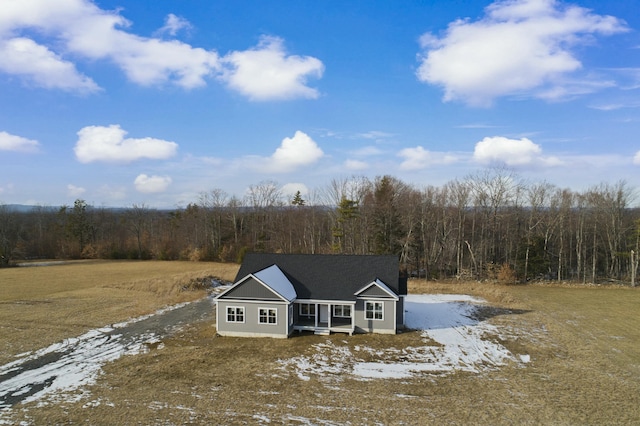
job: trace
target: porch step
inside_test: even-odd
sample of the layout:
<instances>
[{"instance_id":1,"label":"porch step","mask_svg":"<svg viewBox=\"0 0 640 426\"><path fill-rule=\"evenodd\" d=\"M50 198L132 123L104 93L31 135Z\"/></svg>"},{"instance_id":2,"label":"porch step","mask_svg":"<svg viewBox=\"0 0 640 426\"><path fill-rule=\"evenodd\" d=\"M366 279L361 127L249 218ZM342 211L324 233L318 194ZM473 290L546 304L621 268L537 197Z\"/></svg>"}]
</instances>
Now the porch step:
<instances>
[{"instance_id":1,"label":"porch step","mask_svg":"<svg viewBox=\"0 0 640 426\"><path fill-rule=\"evenodd\" d=\"M316 329L314 332L315 335L330 335L330 330L328 329Z\"/></svg>"}]
</instances>

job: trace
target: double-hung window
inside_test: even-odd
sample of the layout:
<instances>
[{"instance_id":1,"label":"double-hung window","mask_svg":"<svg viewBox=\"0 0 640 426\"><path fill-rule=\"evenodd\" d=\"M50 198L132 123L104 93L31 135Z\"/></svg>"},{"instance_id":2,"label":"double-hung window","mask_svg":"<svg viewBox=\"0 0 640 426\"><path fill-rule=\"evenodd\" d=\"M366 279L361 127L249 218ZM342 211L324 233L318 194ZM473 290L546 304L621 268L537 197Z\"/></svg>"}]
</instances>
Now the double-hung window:
<instances>
[{"instance_id":1,"label":"double-hung window","mask_svg":"<svg viewBox=\"0 0 640 426\"><path fill-rule=\"evenodd\" d=\"M365 319L376 320L383 320L383 302L365 301Z\"/></svg>"},{"instance_id":2,"label":"double-hung window","mask_svg":"<svg viewBox=\"0 0 640 426\"><path fill-rule=\"evenodd\" d=\"M333 314L335 317L346 318L350 318L351 314L351 306L349 305L334 305L333 308Z\"/></svg>"},{"instance_id":3,"label":"double-hung window","mask_svg":"<svg viewBox=\"0 0 640 426\"><path fill-rule=\"evenodd\" d=\"M234 323L244 323L245 314L244 307L227 306L227 312L227 318L226 316L227 322Z\"/></svg>"},{"instance_id":4,"label":"double-hung window","mask_svg":"<svg viewBox=\"0 0 640 426\"><path fill-rule=\"evenodd\" d=\"M277 324L277 310L273 308L259 308L259 323L262 324Z\"/></svg>"},{"instance_id":5,"label":"double-hung window","mask_svg":"<svg viewBox=\"0 0 640 426\"><path fill-rule=\"evenodd\" d=\"M315 304L309 303L303 303L299 304L299 312L300 316L311 317L315 316Z\"/></svg>"}]
</instances>

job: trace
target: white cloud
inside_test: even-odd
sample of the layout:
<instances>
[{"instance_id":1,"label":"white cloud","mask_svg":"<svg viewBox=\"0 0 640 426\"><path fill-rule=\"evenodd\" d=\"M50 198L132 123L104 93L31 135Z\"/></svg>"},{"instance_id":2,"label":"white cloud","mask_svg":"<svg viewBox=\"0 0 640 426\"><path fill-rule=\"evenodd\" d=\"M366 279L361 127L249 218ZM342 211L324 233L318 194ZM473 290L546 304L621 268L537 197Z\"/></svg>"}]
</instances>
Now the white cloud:
<instances>
[{"instance_id":1,"label":"white cloud","mask_svg":"<svg viewBox=\"0 0 640 426\"><path fill-rule=\"evenodd\" d=\"M292 199L293 196L299 191L302 196L306 196L309 192L308 188L305 184L301 183L295 183L294 182L283 185L280 191L287 199Z\"/></svg>"},{"instance_id":2,"label":"white cloud","mask_svg":"<svg viewBox=\"0 0 640 426\"><path fill-rule=\"evenodd\" d=\"M348 170L353 171L360 171L369 168L369 166L366 162L358 160L351 159L347 159L344 163L344 167Z\"/></svg>"},{"instance_id":3,"label":"white cloud","mask_svg":"<svg viewBox=\"0 0 640 426\"><path fill-rule=\"evenodd\" d=\"M322 77L323 65L321 61L313 57L289 55L284 51L282 38L263 37L259 45L249 50L232 52L225 56L223 62L216 51L195 47L177 40L164 40L160 37L143 37L130 32L132 25L120 12L103 10L90 0L62 0L53 2L49 0L15 0L0 7L0 72L19 76L35 86L82 92L95 92L100 88L92 79L82 74L72 60L108 61L119 67L131 82L145 86L172 84L188 89L204 86L207 78L218 77L231 88L255 100L303 98L317 98L318 91L305 85L308 77ZM191 29L191 24L184 18L169 13L163 27L155 34L174 36L180 31Z\"/></svg>"},{"instance_id":4,"label":"white cloud","mask_svg":"<svg viewBox=\"0 0 640 426\"><path fill-rule=\"evenodd\" d=\"M432 156L430 152L419 146L414 148L406 148L402 150L397 155L404 158L404 160L399 167L403 170L414 170L421 169L426 167L430 164L432 160Z\"/></svg>"},{"instance_id":5,"label":"white cloud","mask_svg":"<svg viewBox=\"0 0 640 426\"><path fill-rule=\"evenodd\" d=\"M4 186L0 185L0 194L5 194L13 193L14 189L14 185L11 183L9 183Z\"/></svg>"},{"instance_id":6,"label":"white cloud","mask_svg":"<svg viewBox=\"0 0 640 426\"><path fill-rule=\"evenodd\" d=\"M612 111L624 108L625 106L622 104L617 104L611 103L609 104L604 104L594 105L590 106L590 108L602 111Z\"/></svg>"},{"instance_id":7,"label":"white cloud","mask_svg":"<svg viewBox=\"0 0 640 426\"><path fill-rule=\"evenodd\" d=\"M80 196L86 192L86 188L76 186L72 184L68 184L67 187L67 195L72 198L75 198Z\"/></svg>"},{"instance_id":8,"label":"white cloud","mask_svg":"<svg viewBox=\"0 0 640 426\"><path fill-rule=\"evenodd\" d=\"M146 137L141 139L125 138L127 132L118 125L112 125L108 127L100 126L86 126L77 133L79 138L74 149L78 162L87 163L96 161L113 162L131 162L142 158L155 159L166 159L175 155L178 145L174 142Z\"/></svg>"},{"instance_id":9,"label":"white cloud","mask_svg":"<svg viewBox=\"0 0 640 426\"><path fill-rule=\"evenodd\" d=\"M72 63L64 60L58 55L47 48L27 38L20 37L0 41L0 55L2 59L0 63L0 71L10 74L20 76L28 82L36 86L48 89L59 89L69 91L75 91L88 93L98 91L99 87L94 81L78 72Z\"/></svg>"},{"instance_id":10,"label":"white cloud","mask_svg":"<svg viewBox=\"0 0 640 426\"><path fill-rule=\"evenodd\" d=\"M310 165L314 163L324 156L323 152L313 139L303 132L297 130L292 138L284 138L280 146L276 150L272 156L257 162L254 166L261 170L276 173L283 173L292 171L301 167Z\"/></svg>"},{"instance_id":11,"label":"white cloud","mask_svg":"<svg viewBox=\"0 0 640 426\"><path fill-rule=\"evenodd\" d=\"M121 201L125 199L127 195L126 188L122 187L114 187L106 184L101 186L97 192L100 197L112 201Z\"/></svg>"},{"instance_id":12,"label":"white cloud","mask_svg":"<svg viewBox=\"0 0 640 426\"><path fill-rule=\"evenodd\" d=\"M210 157L206 156L204 157L199 157L198 160L199 161L205 164L212 166L217 166L215 167L223 166L226 162L227 160L217 157ZM191 157L190 155L186 155L187 158Z\"/></svg>"},{"instance_id":13,"label":"white cloud","mask_svg":"<svg viewBox=\"0 0 640 426\"><path fill-rule=\"evenodd\" d=\"M174 14L170 13L165 19L165 24L158 32L162 34L166 33L172 36L176 36L179 31L184 30L191 30L192 26L189 21L185 19Z\"/></svg>"},{"instance_id":14,"label":"white cloud","mask_svg":"<svg viewBox=\"0 0 640 426\"><path fill-rule=\"evenodd\" d=\"M31 153L38 152L40 145L37 141L18 136L13 135L3 131L0 131L0 151L15 151L20 152Z\"/></svg>"},{"instance_id":15,"label":"white cloud","mask_svg":"<svg viewBox=\"0 0 640 426\"><path fill-rule=\"evenodd\" d=\"M397 155L405 159L400 165L400 169L408 171L411 170L418 170L423 169L435 164L452 164L459 160L453 155L440 152L432 152L427 150L420 146L413 148L403 148Z\"/></svg>"},{"instance_id":16,"label":"white cloud","mask_svg":"<svg viewBox=\"0 0 640 426\"><path fill-rule=\"evenodd\" d=\"M394 136L393 134L385 132L379 131L368 131L370 132L360 133L355 136L357 138L369 139L373 139L378 140L387 139Z\"/></svg>"},{"instance_id":17,"label":"white cloud","mask_svg":"<svg viewBox=\"0 0 640 426\"><path fill-rule=\"evenodd\" d=\"M590 108L602 111L613 111L623 109L629 109L640 108L640 102L636 101L630 101L632 102L627 102L613 103L593 105L589 106Z\"/></svg>"},{"instance_id":18,"label":"white cloud","mask_svg":"<svg viewBox=\"0 0 640 426\"><path fill-rule=\"evenodd\" d=\"M636 165L640 165L640 151L637 151L633 159L633 163Z\"/></svg>"},{"instance_id":19,"label":"white cloud","mask_svg":"<svg viewBox=\"0 0 640 426\"><path fill-rule=\"evenodd\" d=\"M12 53L8 58L3 55L2 71L11 74L20 75L41 86L68 90L95 91L98 87L91 79L78 73L74 64L61 58L60 52L71 54L78 58L99 59L109 60L121 67L130 80L143 85L149 85L170 82L186 88L192 88L206 84L204 79L218 68L218 56L216 52L193 47L185 43L138 36L125 31L131 24L117 12L102 10L89 0L68 0L53 2L46 0L22 0L13 2L10 7L0 8L0 37L3 41L3 53ZM172 31L185 26L185 21L168 18L165 27ZM28 38L29 31L46 36L46 47ZM15 32L25 33L21 39L10 39L9 35Z\"/></svg>"},{"instance_id":20,"label":"white cloud","mask_svg":"<svg viewBox=\"0 0 640 426\"><path fill-rule=\"evenodd\" d=\"M308 77L321 78L325 66L317 58L306 56L287 55L283 46L283 39L264 36L256 48L243 51L232 52L222 58L225 68L221 78L229 87L256 101L302 98L316 99L319 95L317 90L307 86L306 82Z\"/></svg>"},{"instance_id":21,"label":"white cloud","mask_svg":"<svg viewBox=\"0 0 640 426\"><path fill-rule=\"evenodd\" d=\"M149 176L145 174L141 174L135 178L134 183L136 190L142 193L157 193L165 191L172 182L172 179L168 176L156 176L158 175Z\"/></svg>"},{"instance_id":22,"label":"white cloud","mask_svg":"<svg viewBox=\"0 0 640 426\"><path fill-rule=\"evenodd\" d=\"M178 41L171 41L147 40L136 37L126 37L130 40L123 40L124 47L119 47L112 56L114 61L118 63L132 81L139 84L148 86L173 81L178 85L186 89L190 89L206 85L204 77L211 75L218 67L218 58L217 53L199 48L195 48Z\"/></svg>"},{"instance_id":23,"label":"white cloud","mask_svg":"<svg viewBox=\"0 0 640 426\"><path fill-rule=\"evenodd\" d=\"M219 58L217 52L191 46L185 43L175 40L166 41L155 38L147 38L128 33L115 26L127 27L129 22L120 17L97 12L93 17L72 26L66 35L67 48L73 52L94 60L101 59L111 60L120 67L132 82L145 86L173 83L186 89L190 89L206 85L205 78L214 74L219 68Z\"/></svg>"},{"instance_id":24,"label":"white cloud","mask_svg":"<svg viewBox=\"0 0 640 426\"><path fill-rule=\"evenodd\" d=\"M498 163L510 166L538 165L547 166L553 166L562 164L562 161L555 157L548 157L542 156L542 148L527 138L517 139L510 139L498 136L496 137L486 137L475 145L473 159L478 162L484 164L491 164Z\"/></svg>"},{"instance_id":25,"label":"white cloud","mask_svg":"<svg viewBox=\"0 0 640 426\"><path fill-rule=\"evenodd\" d=\"M592 79L574 80L562 78L556 81L557 84L546 88L542 88L537 92L536 96L541 99L552 101L564 100L587 94L592 93L608 88L617 86L614 80L598 80Z\"/></svg>"},{"instance_id":26,"label":"white cloud","mask_svg":"<svg viewBox=\"0 0 640 426\"><path fill-rule=\"evenodd\" d=\"M485 9L486 16L474 22L468 19L452 22L441 38L427 33L420 40L424 53L420 56L421 64L416 74L420 81L444 87L444 101L461 100L472 105L487 106L497 97L509 95L524 95L548 98L557 98L597 90L602 86L609 86L611 82L599 82L587 77L577 80L568 80L567 76L583 67L571 49L588 39L590 35L599 34L607 35L628 30L624 22L614 17L598 15L587 9L571 5L564 6L553 0L507 0L495 2Z\"/></svg>"},{"instance_id":27,"label":"white cloud","mask_svg":"<svg viewBox=\"0 0 640 426\"><path fill-rule=\"evenodd\" d=\"M441 162L443 164L451 164L455 163L459 161L459 159L457 156L448 154L444 154L442 157Z\"/></svg>"}]
</instances>

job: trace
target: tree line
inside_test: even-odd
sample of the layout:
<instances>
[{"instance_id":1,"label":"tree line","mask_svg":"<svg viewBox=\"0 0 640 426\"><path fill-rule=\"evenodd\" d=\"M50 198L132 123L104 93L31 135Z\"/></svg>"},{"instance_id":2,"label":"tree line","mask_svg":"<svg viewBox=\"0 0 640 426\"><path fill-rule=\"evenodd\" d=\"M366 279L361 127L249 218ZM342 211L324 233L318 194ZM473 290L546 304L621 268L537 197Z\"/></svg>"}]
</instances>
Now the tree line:
<instances>
[{"instance_id":1,"label":"tree line","mask_svg":"<svg viewBox=\"0 0 640 426\"><path fill-rule=\"evenodd\" d=\"M37 206L27 211L16 211L0 204L0 266L8 266L25 259L46 258L157 259L239 262L246 251L294 253L397 254L409 275L433 279L496 279L515 282L537 279L586 282L623 281L635 283L640 239L640 209L631 207L636 193L624 181L601 184L582 191L574 191L543 182L529 184L507 169L490 169L438 186L415 187L389 175L372 179L357 176L333 180L326 187L303 196L299 192L287 199L274 181L265 181L250 186L244 198L233 196L218 188L200 194L198 199L182 208L158 210L139 203L123 209L96 207L79 198L72 206L56 208Z\"/></svg>"}]
</instances>

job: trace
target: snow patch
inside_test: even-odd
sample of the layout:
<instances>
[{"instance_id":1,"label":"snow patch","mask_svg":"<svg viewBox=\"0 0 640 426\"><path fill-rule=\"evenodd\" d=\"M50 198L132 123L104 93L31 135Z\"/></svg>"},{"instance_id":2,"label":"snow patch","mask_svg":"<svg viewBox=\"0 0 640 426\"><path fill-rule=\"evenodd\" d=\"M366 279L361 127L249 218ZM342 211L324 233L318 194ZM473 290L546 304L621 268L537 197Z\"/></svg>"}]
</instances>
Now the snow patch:
<instances>
[{"instance_id":1,"label":"snow patch","mask_svg":"<svg viewBox=\"0 0 640 426\"><path fill-rule=\"evenodd\" d=\"M81 336L63 340L0 367L0 376L5 378L0 384L0 413L9 409L16 401L25 403L40 400L46 396L69 402L87 395L78 396L77 391L84 386L94 383L101 372L102 365L126 355L138 354L147 351L149 346L160 342L159 337L152 333L144 333L126 338L116 331L129 325L186 305L182 303L158 311L154 314L142 316L129 321L91 330ZM38 362L41 358L45 362Z\"/></svg>"},{"instance_id":2,"label":"snow patch","mask_svg":"<svg viewBox=\"0 0 640 426\"><path fill-rule=\"evenodd\" d=\"M518 359L503 346L488 339L489 335L496 336L499 330L493 325L475 319L476 310L486 301L467 295L409 295L405 298L406 324L409 329L422 330L425 345L418 347L375 349L359 345L355 346L353 352L346 346L337 346L329 341L313 346L314 354L279 360L283 370L293 369L300 380L310 380L312 374L318 376L323 380L334 378L341 379L343 375L350 374L364 380L377 379L405 379L425 373L446 374L456 371L479 372L501 366L510 361L525 363L531 362L529 355L520 355ZM366 359L379 358L375 361L364 361L360 355L366 355ZM439 345L432 345L433 340Z\"/></svg>"},{"instance_id":3,"label":"snow patch","mask_svg":"<svg viewBox=\"0 0 640 426\"><path fill-rule=\"evenodd\" d=\"M263 415L254 414L252 418L262 424L267 423L271 423L271 420L267 417Z\"/></svg>"}]
</instances>

